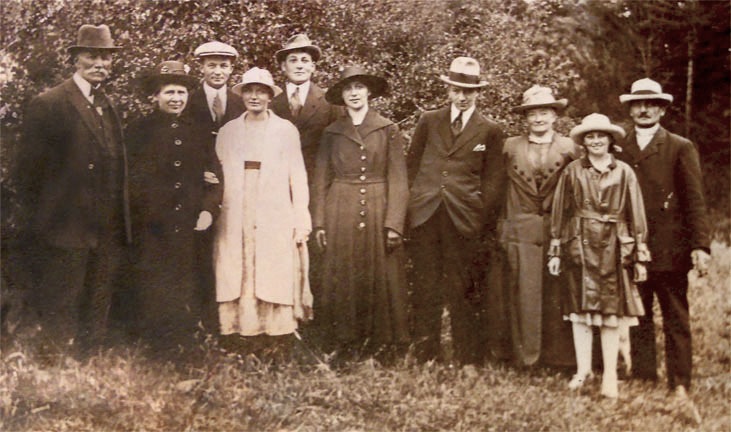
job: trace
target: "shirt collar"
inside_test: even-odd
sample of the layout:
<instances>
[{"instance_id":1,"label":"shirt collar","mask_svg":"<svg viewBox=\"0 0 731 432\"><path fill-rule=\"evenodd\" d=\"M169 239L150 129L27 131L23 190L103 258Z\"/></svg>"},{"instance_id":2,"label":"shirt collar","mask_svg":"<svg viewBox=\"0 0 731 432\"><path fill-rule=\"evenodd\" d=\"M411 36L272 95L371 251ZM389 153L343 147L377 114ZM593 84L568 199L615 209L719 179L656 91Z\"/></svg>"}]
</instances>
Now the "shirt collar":
<instances>
[{"instance_id":1,"label":"shirt collar","mask_svg":"<svg viewBox=\"0 0 731 432\"><path fill-rule=\"evenodd\" d=\"M554 131L549 131L551 132L547 133L542 136L537 136L529 133L528 137L528 141L531 143L540 144L548 144L552 142L554 137Z\"/></svg>"},{"instance_id":2,"label":"shirt collar","mask_svg":"<svg viewBox=\"0 0 731 432\"><path fill-rule=\"evenodd\" d=\"M581 159L582 166L585 168L592 168L593 166L587 155L584 155ZM611 171L617 167L616 160L613 154L608 155L610 156L611 160L608 166L608 167Z\"/></svg>"},{"instance_id":3,"label":"shirt collar","mask_svg":"<svg viewBox=\"0 0 731 432\"><path fill-rule=\"evenodd\" d=\"M299 85L289 82L286 83L287 98L290 99L295 90L296 87L299 87L299 98L301 103L304 104L308 94L310 87L311 81L309 80Z\"/></svg>"},{"instance_id":4,"label":"shirt collar","mask_svg":"<svg viewBox=\"0 0 731 432\"><path fill-rule=\"evenodd\" d=\"M649 128L640 128L635 126L635 129L636 135L641 136L654 136L654 135L659 129L660 125L661 124L657 123L655 125Z\"/></svg>"},{"instance_id":5,"label":"shirt collar","mask_svg":"<svg viewBox=\"0 0 731 432\"><path fill-rule=\"evenodd\" d=\"M462 113L462 122L463 128L468 122L474 112L477 106L473 104L469 109L463 112L458 109L454 104L451 104L450 109L450 123L456 119L460 112Z\"/></svg>"},{"instance_id":6,"label":"shirt collar","mask_svg":"<svg viewBox=\"0 0 731 432\"><path fill-rule=\"evenodd\" d=\"M77 71L72 77L74 81L78 87L81 91L85 98L91 102L93 102L93 99L91 95L91 91L92 85L87 81L83 78L81 76Z\"/></svg>"},{"instance_id":7,"label":"shirt collar","mask_svg":"<svg viewBox=\"0 0 731 432\"><path fill-rule=\"evenodd\" d=\"M205 82L203 84L203 88L210 106L217 93L224 104L227 96L227 86L224 84L220 89L216 89L212 87Z\"/></svg>"}]
</instances>

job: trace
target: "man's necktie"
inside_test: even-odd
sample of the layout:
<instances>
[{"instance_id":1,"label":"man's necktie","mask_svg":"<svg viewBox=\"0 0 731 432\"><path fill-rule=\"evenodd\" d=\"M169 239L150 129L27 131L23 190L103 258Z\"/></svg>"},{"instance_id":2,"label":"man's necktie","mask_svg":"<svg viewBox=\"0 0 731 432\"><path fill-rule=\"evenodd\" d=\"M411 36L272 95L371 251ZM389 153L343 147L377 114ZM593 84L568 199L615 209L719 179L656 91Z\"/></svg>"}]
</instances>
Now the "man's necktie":
<instances>
[{"instance_id":1,"label":"man's necktie","mask_svg":"<svg viewBox=\"0 0 731 432\"><path fill-rule=\"evenodd\" d=\"M460 111L458 115L452 123L451 126L452 133L454 137L456 137L461 133L462 129L462 112Z\"/></svg>"},{"instance_id":2,"label":"man's necktie","mask_svg":"<svg viewBox=\"0 0 731 432\"><path fill-rule=\"evenodd\" d=\"M93 98L93 102L92 104L96 109L99 115L103 115L103 110L109 107L109 105L105 95L100 85L96 88L92 87L90 93Z\"/></svg>"},{"instance_id":3,"label":"man's necktie","mask_svg":"<svg viewBox=\"0 0 731 432\"><path fill-rule=\"evenodd\" d=\"M222 123L225 113L225 111L220 97L218 91L213 99L212 108L215 122L220 125Z\"/></svg>"},{"instance_id":4,"label":"man's necktie","mask_svg":"<svg viewBox=\"0 0 731 432\"><path fill-rule=\"evenodd\" d=\"M294 117L298 117L303 105L299 97L299 86L296 86L295 89L290 98L290 108L291 112Z\"/></svg>"}]
</instances>

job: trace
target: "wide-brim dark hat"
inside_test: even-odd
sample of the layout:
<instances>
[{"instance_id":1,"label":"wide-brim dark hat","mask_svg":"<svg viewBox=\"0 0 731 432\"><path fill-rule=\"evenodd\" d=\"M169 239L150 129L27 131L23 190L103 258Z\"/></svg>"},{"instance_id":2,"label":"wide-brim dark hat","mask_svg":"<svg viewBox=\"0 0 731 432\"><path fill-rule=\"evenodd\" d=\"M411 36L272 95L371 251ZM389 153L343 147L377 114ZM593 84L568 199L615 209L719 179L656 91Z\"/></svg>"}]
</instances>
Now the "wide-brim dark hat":
<instances>
[{"instance_id":1,"label":"wide-brim dark hat","mask_svg":"<svg viewBox=\"0 0 731 432\"><path fill-rule=\"evenodd\" d=\"M373 98L385 95L388 91L388 83L384 78L368 73L365 69L359 66L348 66L343 70L339 81L334 84L326 93L325 97L328 102L335 105L345 105L342 95L342 91L345 85L353 81L359 81L366 85L370 93L370 97Z\"/></svg>"},{"instance_id":2,"label":"wide-brim dark hat","mask_svg":"<svg viewBox=\"0 0 731 432\"><path fill-rule=\"evenodd\" d=\"M83 50L108 50L113 51L121 49L119 46L115 46L108 26L104 24L96 26L85 24L79 28L77 38L77 43L68 47L67 52L71 53Z\"/></svg>"},{"instance_id":3,"label":"wide-brim dark hat","mask_svg":"<svg viewBox=\"0 0 731 432\"><path fill-rule=\"evenodd\" d=\"M163 85L172 84L176 84L184 86L190 91L198 85L199 80L192 76L188 75L188 68L182 62L176 61L164 61L158 65L149 73L142 78L142 87L145 92L149 94L153 94Z\"/></svg>"},{"instance_id":4,"label":"wide-brim dark hat","mask_svg":"<svg viewBox=\"0 0 731 432\"><path fill-rule=\"evenodd\" d=\"M313 45L307 35L303 34L297 34L289 39L285 44L283 48L275 53L275 57L278 63L282 63L286 58L287 54L300 51L309 53L311 56L314 62L318 61L321 56L321 49L315 45Z\"/></svg>"}]
</instances>

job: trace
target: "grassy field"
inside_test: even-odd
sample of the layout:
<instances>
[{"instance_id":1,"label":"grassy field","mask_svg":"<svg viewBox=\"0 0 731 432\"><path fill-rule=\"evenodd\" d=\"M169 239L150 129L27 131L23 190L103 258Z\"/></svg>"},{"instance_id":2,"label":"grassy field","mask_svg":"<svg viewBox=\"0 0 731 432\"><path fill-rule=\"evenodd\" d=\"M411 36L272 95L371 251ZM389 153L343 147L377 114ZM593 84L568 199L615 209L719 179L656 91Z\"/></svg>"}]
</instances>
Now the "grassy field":
<instances>
[{"instance_id":1,"label":"grassy field","mask_svg":"<svg viewBox=\"0 0 731 432\"><path fill-rule=\"evenodd\" d=\"M117 348L106 351L81 364L67 358L50 367L35 362L22 344L2 347L0 367L0 430L7 431L339 431L607 431L731 431L730 327L731 313L730 292L731 248L714 242L712 267L709 277L694 281L690 296L694 343L694 385L692 396L704 420L698 426L683 415L673 411L664 381L656 385L633 381L620 383L620 399L614 403L599 398L599 379L577 394L565 389L570 376L549 370L520 371L500 365L458 368L437 364L416 365L408 358L389 368L367 359L335 370L326 361L305 367L294 363L275 365L261 363L255 358L230 357L210 347L201 366L150 362L137 350Z\"/></svg>"}]
</instances>

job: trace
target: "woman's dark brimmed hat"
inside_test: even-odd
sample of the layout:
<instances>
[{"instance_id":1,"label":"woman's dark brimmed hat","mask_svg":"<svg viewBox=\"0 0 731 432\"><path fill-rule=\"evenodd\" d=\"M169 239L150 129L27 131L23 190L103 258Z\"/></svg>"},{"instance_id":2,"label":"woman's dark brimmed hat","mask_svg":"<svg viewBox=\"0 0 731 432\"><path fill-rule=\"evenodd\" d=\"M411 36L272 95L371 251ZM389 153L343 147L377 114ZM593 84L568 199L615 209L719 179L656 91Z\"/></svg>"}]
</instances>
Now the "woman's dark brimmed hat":
<instances>
[{"instance_id":1,"label":"woman's dark brimmed hat","mask_svg":"<svg viewBox=\"0 0 731 432\"><path fill-rule=\"evenodd\" d=\"M85 24L78 29L77 40L77 44L67 47L67 52L72 55L76 52L86 50L104 50L115 51L122 48L118 46L115 46L108 26L104 24L96 26Z\"/></svg>"},{"instance_id":2,"label":"woman's dark brimmed hat","mask_svg":"<svg viewBox=\"0 0 731 432\"><path fill-rule=\"evenodd\" d=\"M164 61L158 65L147 75L142 78L142 88L146 93L151 94L157 92L160 86L168 84L177 84L185 86L189 91L196 87L199 81L188 74L189 68L180 61Z\"/></svg>"},{"instance_id":3,"label":"woman's dark brimmed hat","mask_svg":"<svg viewBox=\"0 0 731 432\"><path fill-rule=\"evenodd\" d=\"M357 81L361 82L369 89L371 99L377 97L384 95L388 92L388 83L384 78L368 73L365 69L360 66L355 65L346 67L342 72L340 79L327 91L325 97L328 102L334 105L345 105L342 95L342 91L345 85L353 81Z\"/></svg>"}]
</instances>

